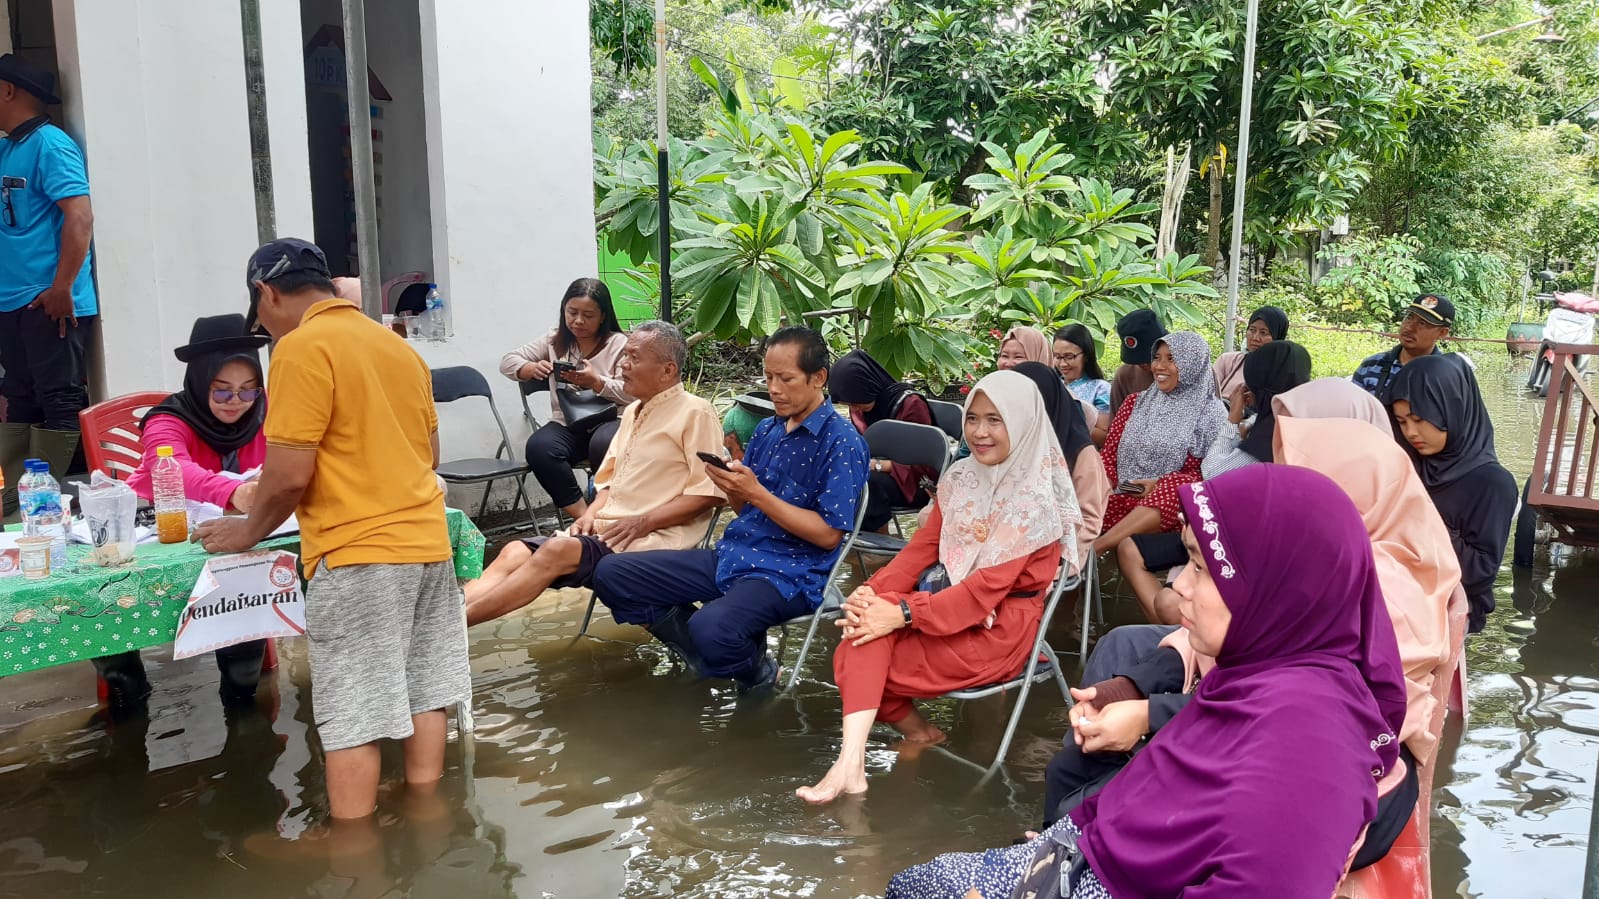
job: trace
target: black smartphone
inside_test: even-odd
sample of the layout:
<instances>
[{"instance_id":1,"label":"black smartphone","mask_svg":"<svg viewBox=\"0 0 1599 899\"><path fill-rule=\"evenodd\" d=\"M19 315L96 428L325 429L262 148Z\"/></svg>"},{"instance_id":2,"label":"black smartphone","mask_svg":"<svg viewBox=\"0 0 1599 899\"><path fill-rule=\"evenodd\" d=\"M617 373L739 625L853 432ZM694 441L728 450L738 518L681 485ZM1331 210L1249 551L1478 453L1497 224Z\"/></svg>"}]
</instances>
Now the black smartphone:
<instances>
[{"instance_id":1,"label":"black smartphone","mask_svg":"<svg viewBox=\"0 0 1599 899\"><path fill-rule=\"evenodd\" d=\"M725 459L718 455L705 452L697 452L696 455L707 464L725 471L729 471L730 469Z\"/></svg>"},{"instance_id":2,"label":"black smartphone","mask_svg":"<svg viewBox=\"0 0 1599 899\"><path fill-rule=\"evenodd\" d=\"M555 361L552 363L554 372L559 373L569 372L578 370L579 366L573 363L564 361Z\"/></svg>"}]
</instances>

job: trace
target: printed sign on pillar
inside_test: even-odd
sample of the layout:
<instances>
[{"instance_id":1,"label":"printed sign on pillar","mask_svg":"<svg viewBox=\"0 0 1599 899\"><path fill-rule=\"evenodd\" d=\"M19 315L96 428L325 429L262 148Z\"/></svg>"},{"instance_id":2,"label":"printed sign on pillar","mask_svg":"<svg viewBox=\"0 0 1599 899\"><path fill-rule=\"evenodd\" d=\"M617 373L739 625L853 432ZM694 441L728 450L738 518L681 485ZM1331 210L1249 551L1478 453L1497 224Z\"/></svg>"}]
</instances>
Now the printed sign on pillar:
<instances>
[{"instance_id":1,"label":"printed sign on pillar","mask_svg":"<svg viewBox=\"0 0 1599 899\"><path fill-rule=\"evenodd\" d=\"M215 557L206 562L180 618L172 658L181 659L251 640L300 635L305 633L304 602L296 554L284 551L267 551Z\"/></svg>"}]
</instances>

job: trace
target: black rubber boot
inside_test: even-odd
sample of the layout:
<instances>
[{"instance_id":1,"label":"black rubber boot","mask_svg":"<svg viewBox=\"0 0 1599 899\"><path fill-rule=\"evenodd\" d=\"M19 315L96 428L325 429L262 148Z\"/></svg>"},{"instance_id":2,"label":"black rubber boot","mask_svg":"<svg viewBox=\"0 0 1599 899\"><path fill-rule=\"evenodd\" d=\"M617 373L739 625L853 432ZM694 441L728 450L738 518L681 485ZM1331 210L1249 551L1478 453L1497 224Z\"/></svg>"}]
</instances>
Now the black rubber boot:
<instances>
[{"instance_id":1,"label":"black rubber boot","mask_svg":"<svg viewBox=\"0 0 1599 899\"><path fill-rule=\"evenodd\" d=\"M143 710L152 691L138 651L128 651L119 654L93 659L92 663L100 676L107 684L107 707L115 718L129 713Z\"/></svg>"},{"instance_id":2,"label":"black rubber boot","mask_svg":"<svg viewBox=\"0 0 1599 899\"><path fill-rule=\"evenodd\" d=\"M687 623L697 607L690 605L674 607L646 629L694 673L701 673L703 669L702 659L695 646Z\"/></svg>"},{"instance_id":3,"label":"black rubber boot","mask_svg":"<svg viewBox=\"0 0 1599 899\"><path fill-rule=\"evenodd\" d=\"M266 646L266 640L255 640L219 649L214 653L220 676L219 694L224 707L239 707L253 704L261 675Z\"/></svg>"},{"instance_id":4,"label":"black rubber boot","mask_svg":"<svg viewBox=\"0 0 1599 899\"><path fill-rule=\"evenodd\" d=\"M752 670L735 678L737 692L742 695L765 691L775 687L779 673L779 666L770 654L766 652Z\"/></svg>"}]
</instances>

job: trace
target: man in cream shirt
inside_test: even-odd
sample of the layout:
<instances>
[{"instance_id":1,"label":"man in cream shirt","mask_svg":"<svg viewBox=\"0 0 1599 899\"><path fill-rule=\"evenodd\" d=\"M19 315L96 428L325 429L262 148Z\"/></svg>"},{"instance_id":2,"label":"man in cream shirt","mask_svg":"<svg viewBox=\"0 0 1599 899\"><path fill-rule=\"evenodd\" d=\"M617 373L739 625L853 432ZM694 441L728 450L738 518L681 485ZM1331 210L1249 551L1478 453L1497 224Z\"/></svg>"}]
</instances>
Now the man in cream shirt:
<instances>
[{"instance_id":1,"label":"man in cream shirt","mask_svg":"<svg viewBox=\"0 0 1599 899\"><path fill-rule=\"evenodd\" d=\"M701 541L716 507L724 501L696 453L723 454L721 425L710 403L685 391L681 381L688 348L680 331L668 322L650 321L632 328L620 363L626 393L638 399L624 410L618 432L595 476L596 498L565 534L508 543L481 578L465 586L468 625L497 618L525 606L550 587L592 587L593 571L600 560L615 552L694 548Z\"/></svg>"}]
</instances>

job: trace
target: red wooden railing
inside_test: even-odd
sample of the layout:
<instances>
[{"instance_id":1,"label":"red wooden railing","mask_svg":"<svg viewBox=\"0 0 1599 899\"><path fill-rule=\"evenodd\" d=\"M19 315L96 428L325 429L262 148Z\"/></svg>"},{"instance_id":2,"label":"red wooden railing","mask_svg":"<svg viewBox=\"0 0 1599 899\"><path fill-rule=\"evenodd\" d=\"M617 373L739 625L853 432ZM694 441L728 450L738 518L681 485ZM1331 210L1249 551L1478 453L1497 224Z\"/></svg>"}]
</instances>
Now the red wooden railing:
<instances>
[{"instance_id":1,"label":"red wooden railing","mask_svg":"<svg viewBox=\"0 0 1599 899\"><path fill-rule=\"evenodd\" d=\"M1529 484L1527 502L1560 533L1560 541L1576 545L1599 546L1599 500L1593 491L1599 462L1599 406L1576 363L1580 356L1599 356L1599 345L1545 344L1553 353L1549 387Z\"/></svg>"}]
</instances>

